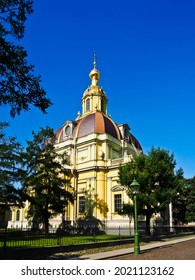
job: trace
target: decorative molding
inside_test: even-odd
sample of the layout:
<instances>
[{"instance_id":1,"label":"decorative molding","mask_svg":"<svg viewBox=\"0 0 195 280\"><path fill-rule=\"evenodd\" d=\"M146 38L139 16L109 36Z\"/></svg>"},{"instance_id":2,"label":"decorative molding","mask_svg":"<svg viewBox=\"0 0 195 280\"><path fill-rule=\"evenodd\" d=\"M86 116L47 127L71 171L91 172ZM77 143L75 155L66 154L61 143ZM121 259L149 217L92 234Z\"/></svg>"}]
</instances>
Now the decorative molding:
<instances>
[{"instance_id":1,"label":"decorative molding","mask_svg":"<svg viewBox=\"0 0 195 280\"><path fill-rule=\"evenodd\" d=\"M116 185L112 187L111 190L113 192L120 191L124 191L124 187L120 185Z\"/></svg>"}]
</instances>

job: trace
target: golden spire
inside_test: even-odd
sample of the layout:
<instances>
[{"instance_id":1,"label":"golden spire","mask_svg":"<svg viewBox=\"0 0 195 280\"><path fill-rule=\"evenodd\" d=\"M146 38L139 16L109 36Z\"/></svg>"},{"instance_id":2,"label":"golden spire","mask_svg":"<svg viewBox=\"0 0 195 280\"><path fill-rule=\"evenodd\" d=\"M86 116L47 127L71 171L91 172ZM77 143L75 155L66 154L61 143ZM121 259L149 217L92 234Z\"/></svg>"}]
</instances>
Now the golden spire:
<instances>
[{"instance_id":1,"label":"golden spire","mask_svg":"<svg viewBox=\"0 0 195 280\"><path fill-rule=\"evenodd\" d=\"M96 54L94 54L94 63L93 61L94 69L90 72L89 77L90 77L92 82L92 86L96 86L98 85L98 81L100 77L100 73L99 72L96 68Z\"/></svg>"}]
</instances>

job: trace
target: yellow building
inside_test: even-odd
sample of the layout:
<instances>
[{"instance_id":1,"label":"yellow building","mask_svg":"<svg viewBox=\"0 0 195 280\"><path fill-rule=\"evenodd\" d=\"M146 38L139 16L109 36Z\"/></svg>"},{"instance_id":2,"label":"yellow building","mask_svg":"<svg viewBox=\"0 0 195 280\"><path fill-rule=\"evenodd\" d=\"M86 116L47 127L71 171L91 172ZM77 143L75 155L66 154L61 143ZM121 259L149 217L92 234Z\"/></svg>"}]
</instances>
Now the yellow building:
<instances>
[{"instance_id":1,"label":"yellow building","mask_svg":"<svg viewBox=\"0 0 195 280\"><path fill-rule=\"evenodd\" d=\"M76 119L72 121L65 121L62 127L56 131L57 140L56 141L56 150L60 153L66 152L68 159L68 163L71 173L70 184L74 191L76 197L74 205L69 205L65 212L65 219L72 222L83 216L85 212L85 199L88 194L95 200L99 202L99 206L93 209L93 216L100 220L108 226L118 225L122 226L129 223L128 218L118 214L118 210L120 209L123 202L128 202L129 199L124 188L118 183L118 169L120 165L130 161L132 157L142 153L142 149L137 139L129 132L130 128L128 124L116 124L107 113L107 106L108 100L104 91L98 84L100 77L100 73L96 68L96 62L94 59L94 66L89 75L92 84L84 91L82 98L82 114L79 113ZM25 209L21 210L21 218L18 217L17 225L21 224L26 227L29 224L25 217L24 211L27 212L28 204ZM61 222L61 217L57 217L50 221L51 227L57 228ZM16 216L8 225L9 227L14 226Z\"/></svg>"},{"instance_id":2,"label":"yellow building","mask_svg":"<svg viewBox=\"0 0 195 280\"><path fill-rule=\"evenodd\" d=\"M82 216L85 211L84 204L86 194L91 194L92 197L97 197L104 207L104 211L95 207L93 215L108 225L122 223L127 223L127 218L120 216L117 213L123 202L127 202L128 198L123 187L119 185L118 178L118 169L120 165L130 160L133 156L142 152L141 146L135 137L130 133L128 124L116 124L107 114L107 106L108 100L104 91L98 84L100 77L100 73L96 68L96 61L94 61L94 67L90 73L91 84L84 92L82 99L82 114L78 113L76 120L72 121L66 121L61 128L56 131L57 139L56 148L59 153L66 151L69 158L69 162L72 172L71 185L76 193L77 197L74 207L69 207L66 214L66 219L73 221Z\"/></svg>"}]
</instances>

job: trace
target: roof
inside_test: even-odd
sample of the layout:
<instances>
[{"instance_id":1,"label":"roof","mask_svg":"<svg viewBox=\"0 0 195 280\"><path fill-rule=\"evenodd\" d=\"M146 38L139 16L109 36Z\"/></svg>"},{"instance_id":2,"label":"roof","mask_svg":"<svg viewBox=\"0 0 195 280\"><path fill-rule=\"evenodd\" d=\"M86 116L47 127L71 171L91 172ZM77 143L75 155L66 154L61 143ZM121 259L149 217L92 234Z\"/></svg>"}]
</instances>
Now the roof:
<instances>
[{"instance_id":1,"label":"roof","mask_svg":"<svg viewBox=\"0 0 195 280\"><path fill-rule=\"evenodd\" d=\"M79 138L93 133L104 134L108 134L119 140L121 139L121 136L118 128L116 124L107 116L101 112L96 111L98 112L91 113L78 121L78 123L74 130L73 135L74 137L78 137Z\"/></svg>"},{"instance_id":2,"label":"roof","mask_svg":"<svg viewBox=\"0 0 195 280\"><path fill-rule=\"evenodd\" d=\"M133 134L129 133L128 132L127 136L122 136L122 135L118 126L112 119L103 113L99 111L95 111L97 112L90 113L81 118L76 121L68 121L64 123L64 125L55 132L57 140L57 143L59 143L67 140L69 137L65 135L65 130L68 125L69 127L69 123L73 124L72 125L72 131L70 137L77 138L80 138L94 133L101 134L107 134L113 137L118 140L124 140L131 145L137 150L142 150L142 148L139 142Z\"/></svg>"}]
</instances>

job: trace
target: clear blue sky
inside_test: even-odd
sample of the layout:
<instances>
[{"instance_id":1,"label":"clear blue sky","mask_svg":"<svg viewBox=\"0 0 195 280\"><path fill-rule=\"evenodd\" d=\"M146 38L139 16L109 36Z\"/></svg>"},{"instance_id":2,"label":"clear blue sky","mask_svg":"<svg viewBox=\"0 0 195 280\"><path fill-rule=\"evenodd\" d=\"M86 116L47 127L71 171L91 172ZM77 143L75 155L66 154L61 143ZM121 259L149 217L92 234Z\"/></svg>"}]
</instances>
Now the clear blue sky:
<instances>
[{"instance_id":1,"label":"clear blue sky","mask_svg":"<svg viewBox=\"0 0 195 280\"><path fill-rule=\"evenodd\" d=\"M25 36L22 42L29 55L29 62L35 65L36 72L42 76L42 85L54 104L45 115L36 109L23 113L14 119L9 118L8 108L0 108L1 120L10 122L9 134L16 137L20 142L25 143L25 139L32 140L32 131L38 132L39 128L48 125L56 130L67 120L74 120L81 109L81 99L84 91L90 83L88 74L93 67L93 53L97 54L97 67L101 75L99 85L103 87L109 100L108 107L108 112L116 123L129 123L132 132L140 142L145 153L153 146L164 148L174 153L177 164L177 168L182 167L186 178L195 176L195 116L194 112L195 96L195 1L167 0L101 0L97 1L81 0L68 1L62 0L50 0L44 1L34 0L34 12L27 21Z\"/></svg>"}]
</instances>

